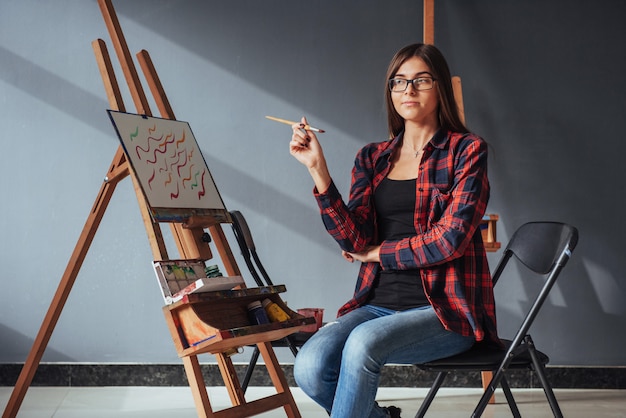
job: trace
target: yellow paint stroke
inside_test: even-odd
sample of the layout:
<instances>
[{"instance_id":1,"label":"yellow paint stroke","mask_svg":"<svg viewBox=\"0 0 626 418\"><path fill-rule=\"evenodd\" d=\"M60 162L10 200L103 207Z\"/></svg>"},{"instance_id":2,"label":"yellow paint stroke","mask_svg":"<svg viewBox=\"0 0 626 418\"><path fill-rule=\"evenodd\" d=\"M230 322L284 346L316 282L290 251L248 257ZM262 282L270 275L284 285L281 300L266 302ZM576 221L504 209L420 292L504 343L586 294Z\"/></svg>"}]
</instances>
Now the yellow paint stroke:
<instances>
[{"instance_id":1,"label":"yellow paint stroke","mask_svg":"<svg viewBox=\"0 0 626 418\"><path fill-rule=\"evenodd\" d=\"M185 142L185 130L183 130L181 139L176 141L176 147L178 147L181 143Z\"/></svg>"},{"instance_id":2,"label":"yellow paint stroke","mask_svg":"<svg viewBox=\"0 0 626 418\"><path fill-rule=\"evenodd\" d=\"M182 184L184 188L185 186L185 182L191 181L192 175L191 173L194 166L194 164L191 164L189 168L189 176L182 179Z\"/></svg>"}]
</instances>

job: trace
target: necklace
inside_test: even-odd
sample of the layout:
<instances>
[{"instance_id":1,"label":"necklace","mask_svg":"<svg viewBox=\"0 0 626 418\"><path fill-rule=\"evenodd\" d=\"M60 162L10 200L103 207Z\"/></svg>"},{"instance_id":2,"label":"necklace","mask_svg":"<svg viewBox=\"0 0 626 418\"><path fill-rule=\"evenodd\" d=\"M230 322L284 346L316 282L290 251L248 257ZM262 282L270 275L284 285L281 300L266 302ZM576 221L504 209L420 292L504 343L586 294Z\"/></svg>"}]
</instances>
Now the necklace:
<instances>
[{"instance_id":1,"label":"necklace","mask_svg":"<svg viewBox=\"0 0 626 418\"><path fill-rule=\"evenodd\" d=\"M403 151L403 152L412 154L415 159L419 157L420 155L424 150L425 146L424 144L416 150L412 145L406 144L402 147L408 151Z\"/></svg>"},{"instance_id":2,"label":"necklace","mask_svg":"<svg viewBox=\"0 0 626 418\"><path fill-rule=\"evenodd\" d=\"M412 150L408 152L412 153L414 158L418 158L418 157L423 150L424 149L421 149L417 150Z\"/></svg>"}]
</instances>

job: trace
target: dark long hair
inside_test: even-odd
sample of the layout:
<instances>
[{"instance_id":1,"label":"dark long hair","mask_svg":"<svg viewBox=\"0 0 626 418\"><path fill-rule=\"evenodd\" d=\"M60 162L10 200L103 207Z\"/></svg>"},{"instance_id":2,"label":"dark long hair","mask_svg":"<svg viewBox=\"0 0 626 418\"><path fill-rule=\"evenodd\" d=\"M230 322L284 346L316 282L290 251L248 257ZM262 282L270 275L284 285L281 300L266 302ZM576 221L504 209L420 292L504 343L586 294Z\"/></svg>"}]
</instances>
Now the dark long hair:
<instances>
[{"instance_id":1,"label":"dark long hair","mask_svg":"<svg viewBox=\"0 0 626 418\"><path fill-rule=\"evenodd\" d=\"M464 133L468 131L461 119L454 95L449 67L442 53L434 45L419 43L406 46L398 51L390 62L386 75L385 86L385 101L387 113L389 131L392 138L398 135L404 128L404 120L395 110L388 85L388 80L394 77L401 65L410 58L417 57L423 60L429 68L436 84L439 102L438 109L438 117L441 128L452 131Z\"/></svg>"}]
</instances>

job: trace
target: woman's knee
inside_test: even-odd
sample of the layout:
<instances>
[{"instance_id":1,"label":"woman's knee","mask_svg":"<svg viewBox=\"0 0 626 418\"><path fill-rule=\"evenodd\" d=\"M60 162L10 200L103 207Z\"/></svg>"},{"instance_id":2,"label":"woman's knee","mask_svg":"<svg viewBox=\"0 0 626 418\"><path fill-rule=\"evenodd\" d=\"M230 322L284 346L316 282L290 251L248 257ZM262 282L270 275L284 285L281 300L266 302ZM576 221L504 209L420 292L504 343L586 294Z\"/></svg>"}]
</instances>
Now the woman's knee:
<instances>
[{"instance_id":1,"label":"woman's knee","mask_svg":"<svg viewBox=\"0 0 626 418\"><path fill-rule=\"evenodd\" d=\"M309 350L305 345L296 356L294 364L294 378L298 386L303 389L306 393L315 392L318 385L323 381L325 372L327 373L325 363L317 350Z\"/></svg>"},{"instance_id":2,"label":"woman's knee","mask_svg":"<svg viewBox=\"0 0 626 418\"><path fill-rule=\"evenodd\" d=\"M365 366L370 371L375 372L379 370L384 364L386 360L386 348L381 346L380 342L368 326L359 326L353 330L346 342L343 355L342 366L347 366L351 364L356 367L361 367Z\"/></svg>"},{"instance_id":3,"label":"woman's knee","mask_svg":"<svg viewBox=\"0 0 626 418\"><path fill-rule=\"evenodd\" d=\"M306 360L304 354L301 350L296 357L294 363L294 367L293 371L295 380L297 385L301 387L308 386L309 376L311 373L309 365L307 359Z\"/></svg>"}]
</instances>

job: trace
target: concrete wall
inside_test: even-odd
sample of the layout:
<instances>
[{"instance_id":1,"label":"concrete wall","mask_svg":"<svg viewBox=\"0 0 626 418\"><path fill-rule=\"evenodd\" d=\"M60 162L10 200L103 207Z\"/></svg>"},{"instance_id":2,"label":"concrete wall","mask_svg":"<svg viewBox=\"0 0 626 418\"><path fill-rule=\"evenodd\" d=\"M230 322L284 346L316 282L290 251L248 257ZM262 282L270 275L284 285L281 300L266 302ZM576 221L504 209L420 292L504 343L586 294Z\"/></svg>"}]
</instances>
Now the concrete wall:
<instances>
[{"instance_id":1,"label":"concrete wall","mask_svg":"<svg viewBox=\"0 0 626 418\"><path fill-rule=\"evenodd\" d=\"M422 2L409 1L377 2L275 1L197 1L135 0L114 3L131 50L148 49L178 118L190 122L228 209L240 209L247 217L260 252L275 282L287 284L286 299L291 307L323 306L328 320L351 294L358 267L342 261L336 246L321 227L307 171L288 155L289 127L264 120L265 114L294 119L306 114L312 123L328 130L322 137L330 168L341 191L347 195L351 165L356 152L363 144L387 137L382 94L385 68L396 49L422 39ZM626 150L620 128L626 112L624 102L626 59L623 53L625 2L614 0L600 2L482 1L449 0L436 2L436 43L447 57L454 74L462 77L467 124L491 144L490 169L492 196L488 211L499 214L498 235L503 244L521 223L532 220L562 220L580 228L580 243L532 332L537 343L551 354L553 365L626 366L624 322L626 318L623 242L623 155ZM113 50L96 1L7 0L0 3L0 104L2 112L0 190L2 194L0 256L3 298L0 304L0 363L24 362L119 143L105 112L108 106L90 43L102 37ZM163 302L151 266L152 258L129 178L118 186L45 354L43 361L177 363L177 357L160 311ZM497 285L498 311L502 334L524 315L530 294L537 286L516 275ZM499 253L489 255L495 267Z\"/></svg>"}]
</instances>

